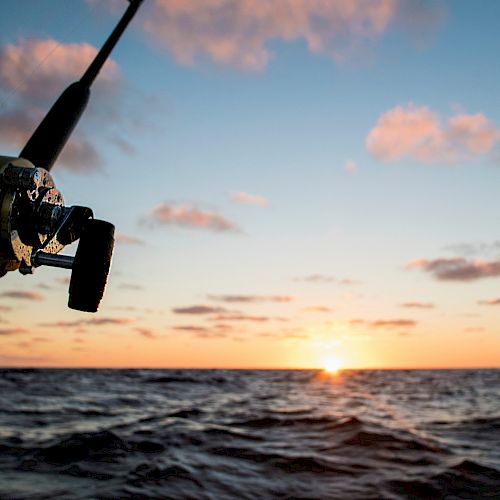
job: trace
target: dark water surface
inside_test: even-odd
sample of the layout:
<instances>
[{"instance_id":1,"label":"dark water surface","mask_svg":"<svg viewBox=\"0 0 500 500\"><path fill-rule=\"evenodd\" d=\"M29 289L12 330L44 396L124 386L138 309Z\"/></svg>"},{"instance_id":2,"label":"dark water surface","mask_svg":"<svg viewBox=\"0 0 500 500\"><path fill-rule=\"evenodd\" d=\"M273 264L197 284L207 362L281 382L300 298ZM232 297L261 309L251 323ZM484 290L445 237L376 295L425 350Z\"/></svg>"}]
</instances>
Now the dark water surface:
<instances>
[{"instance_id":1,"label":"dark water surface","mask_svg":"<svg viewBox=\"0 0 500 500\"><path fill-rule=\"evenodd\" d=\"M32 499L141 498L243 499L268 498L389 498L477 498L500 499L500 370L350 371L331 378L314 371L195 370L26 370L4 369L0 373L0 498Z\"/></svg>"}]
</instances>

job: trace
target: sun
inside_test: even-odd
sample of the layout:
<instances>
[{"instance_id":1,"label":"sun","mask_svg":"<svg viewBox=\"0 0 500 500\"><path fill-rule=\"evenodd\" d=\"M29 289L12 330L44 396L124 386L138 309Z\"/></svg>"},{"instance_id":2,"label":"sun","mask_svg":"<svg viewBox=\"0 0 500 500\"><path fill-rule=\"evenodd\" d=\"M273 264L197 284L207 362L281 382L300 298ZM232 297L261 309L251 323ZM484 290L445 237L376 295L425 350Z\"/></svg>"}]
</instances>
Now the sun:
<instances>
[{"instance_id":1,"label":"sun","mask_svg":"<svg viewBox=\"0 0 500 500\"><path fill-rule=\"evenodd\" d=\"M329 358L327 359L326 359L323 365L323 371L327 373L334 374L338 373L342 368L343 366L341 361L337 358Z\"/></svg>"}]
</instances>

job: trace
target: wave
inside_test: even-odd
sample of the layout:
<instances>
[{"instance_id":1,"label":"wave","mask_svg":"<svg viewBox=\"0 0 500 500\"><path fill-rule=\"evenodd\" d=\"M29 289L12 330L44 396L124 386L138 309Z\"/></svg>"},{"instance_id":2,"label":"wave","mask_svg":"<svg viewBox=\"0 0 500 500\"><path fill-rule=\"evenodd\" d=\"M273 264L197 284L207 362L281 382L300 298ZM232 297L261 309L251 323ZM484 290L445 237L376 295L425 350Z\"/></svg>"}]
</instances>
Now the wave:
<instances>
[{"instance_id":1,"label":"wave","mask_svg":"<svg viewBox=\"0 0 500 500\"><path fill-rule=\"evenodd\" d=\"M457 372L349 372L334 384L314 371L120 370L0 370L0 436L1 498L190 498L194 499L257 498L447 498L500 498L500 418L497 411L500 394L500 371L477 372L473 378ZM452 389L460 382L460 391Z\"/></svg>"}]
</instances>

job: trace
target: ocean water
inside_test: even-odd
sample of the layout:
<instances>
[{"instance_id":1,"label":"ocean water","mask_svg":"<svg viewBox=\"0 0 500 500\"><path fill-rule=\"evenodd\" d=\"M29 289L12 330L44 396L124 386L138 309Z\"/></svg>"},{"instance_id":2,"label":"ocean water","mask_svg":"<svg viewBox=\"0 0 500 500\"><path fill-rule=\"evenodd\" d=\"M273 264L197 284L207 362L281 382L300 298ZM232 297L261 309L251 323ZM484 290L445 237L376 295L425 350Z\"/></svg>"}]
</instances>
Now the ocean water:
<instances>
[{"instance_id":1,"label":"ocean water","mask_svg":"<svg viewBox=\"0 0 500 500\"><path fill-rule=\"evenodd\" d=\"M500 370L448 370L346 371L332 377L316 371L202 370L66 370L0 369L0 499L134 499L151 498L210 499L315 498L322 499L477 498L500 499Z\"/></svg>"}]
</instances>

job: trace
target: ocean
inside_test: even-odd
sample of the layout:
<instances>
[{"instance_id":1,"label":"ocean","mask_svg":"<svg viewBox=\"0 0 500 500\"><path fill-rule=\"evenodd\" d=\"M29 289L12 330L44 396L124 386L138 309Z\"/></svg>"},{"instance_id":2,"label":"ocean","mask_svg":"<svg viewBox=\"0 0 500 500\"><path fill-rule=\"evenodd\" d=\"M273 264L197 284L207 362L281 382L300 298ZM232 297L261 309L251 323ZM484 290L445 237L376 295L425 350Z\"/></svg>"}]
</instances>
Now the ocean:
<instances>
[{"instance_id":1,"label":"ocean","mask_svg":"<svg viewBox=\"0 0 500 500\"><path fill-rule=\"evenodd\" d=\"M315 370L142 370L74 369L1 369L0 374L0 499L245 499L285 498L318 499L476 499L500 499L500 370L349 370L332 376Z\"/></svg>"}]
</instances>

